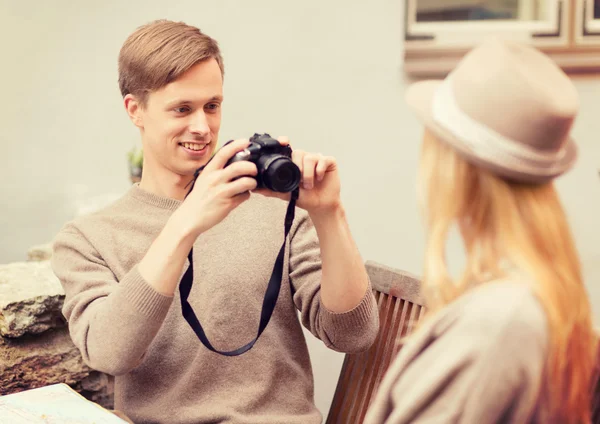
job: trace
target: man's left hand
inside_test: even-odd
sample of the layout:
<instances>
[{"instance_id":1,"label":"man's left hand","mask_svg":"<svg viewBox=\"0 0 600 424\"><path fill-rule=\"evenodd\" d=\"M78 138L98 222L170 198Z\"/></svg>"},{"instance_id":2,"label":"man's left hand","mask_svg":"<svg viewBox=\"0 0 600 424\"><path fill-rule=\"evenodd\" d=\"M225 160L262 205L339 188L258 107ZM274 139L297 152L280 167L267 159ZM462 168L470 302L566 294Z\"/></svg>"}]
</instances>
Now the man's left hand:
<instances>
[{"instance_id":1,"label":"man's left hand","mask_svg":"<svg viewBox=\"0 0 600 424\"><path fill-rule=\"evenodd\" d=\"M315 153L310 153L299 150L293 150L292 155L293 162L299 167L302 176L300 186L299 197L297 201L297 206L306 210L311 214L333 211L341 205L340 194L340 181L337 164L335 158ZM254 190L254 192L270 197L277 197L285 200L289 200L291 194L274 192L266 189ZM285 137L279 137L278 140L282 145L289 145L289 140Z\"/></svg>"}]
</instances>

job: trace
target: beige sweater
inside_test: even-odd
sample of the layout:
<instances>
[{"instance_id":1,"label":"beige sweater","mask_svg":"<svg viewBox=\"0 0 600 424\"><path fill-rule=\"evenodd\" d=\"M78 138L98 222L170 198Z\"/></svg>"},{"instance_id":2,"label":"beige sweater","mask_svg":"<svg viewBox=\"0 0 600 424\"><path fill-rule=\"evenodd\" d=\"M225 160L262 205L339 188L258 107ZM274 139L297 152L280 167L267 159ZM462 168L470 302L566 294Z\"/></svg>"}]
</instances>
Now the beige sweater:
<instances>
[{"instance_id":1,"label":"beige sweater","mask_svg":"<svg viewBox=\"0 0 600 424\"><path fill-rule=\"evenodd\" d=\"M106 209L66 224L55 240L52 264L67 294L63 311L68 321L71 336L86 362L93 368L116 376L115 408L125 412L135 423L219 423L302 424L321 423L322 418L313 401L313 379L307 346L298 317L299 310L302 324L331 349L344 352L364 351L374 341L378 328L377 308L370 289L355 310L340 314L331 313L324 308L320 300L321 261L316 232L306 212L298 209L287 248L284 269L288 268L272 319L254 348L241 356L225 357L211 352L203 346L182 316L178 290L173 298L154 291L140 275L136 266L180 202L151 194L134 185L125 196ZM232 212L224 221L199 237L194 246L194 284L189 300L213 345L219 350L232 350L248 342L256 335L264 292L283 238L283 224L287 203L256 195Z\"/></svg>"},{"instance_id":2,"label":"beige sweater","mask_svg":"<svg viewBox=\"0 0 600 424\"><path fill-rule=\"evenodd\" d=\"M402 349L390 367L367 414L364 424L446 424L494 424L555 423L547 414L547 404L542 393L549 335L544 311L530 289L524 284L512 280L489 283L471 291L436 314L403 343Z\"/></svg>"}]
</instances>

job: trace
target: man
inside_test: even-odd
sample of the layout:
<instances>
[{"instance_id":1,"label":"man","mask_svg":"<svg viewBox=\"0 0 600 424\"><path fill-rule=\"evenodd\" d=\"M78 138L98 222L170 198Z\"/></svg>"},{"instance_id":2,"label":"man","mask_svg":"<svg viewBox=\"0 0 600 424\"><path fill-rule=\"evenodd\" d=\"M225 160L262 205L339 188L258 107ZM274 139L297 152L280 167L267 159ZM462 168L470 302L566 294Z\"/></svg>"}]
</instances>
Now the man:
<instances>
[{"instance_id":1,"label":"man","mask_svg":"<svg viewBox=\"0 0 600 424\"><path fill-rule=\"evenodd\" d=\"M272 319L252 350L233 358L216 354L203 346L182 315L177 287L188 266L187 257L193 246L194 281L189 300L212 345L221 350L234 350L256 335L263 298L284 235L283 226L287 203L268 190L251 193L256 187L256 166L247 160L225 166L228 159L248 146L248 140L236 140L215 152L221 119L223 64L217 43L194 27L170 21L156 21L139 28L125 41L119 56L119 83L128 115L140 132L145 155L142 179L119 200L103 210L65 225L54 242L53 267L66 292L64 314L69 322L71 336L86 362L93 368L116 376L115 407L139 423L320 423L322 418L313 402L313 380L308 351L299 320L331 349L344 352L362 351L372 345L378 330L378 313L363 263L351 236L340 199L340 183L335 159L295 150L292 159L301 168L302 180L295 219L286 244L282 287ZM195 170L208 163L187 195Z\"/></svg>"}]
</instances>

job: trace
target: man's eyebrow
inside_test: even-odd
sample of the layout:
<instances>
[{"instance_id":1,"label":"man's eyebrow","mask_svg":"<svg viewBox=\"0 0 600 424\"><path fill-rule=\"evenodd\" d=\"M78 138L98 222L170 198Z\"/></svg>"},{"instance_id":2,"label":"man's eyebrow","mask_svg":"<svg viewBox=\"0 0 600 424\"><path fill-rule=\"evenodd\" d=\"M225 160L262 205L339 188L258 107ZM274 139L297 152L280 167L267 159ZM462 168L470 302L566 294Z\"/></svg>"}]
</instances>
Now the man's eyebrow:
<instances>
[{"instance_id":1,"label":"man's eyebrow","mask_svg":"<svg viewBox=\"0 0 600 424\"><path fill-rule=\"evenodd\" d=\"M179 104L191 104L196 103L196 101L188 99L182 98L184 99L174 99L168 102L167 107L172 107ZM208 100L208 102L223 102L223 96L219 95L215 95Z\"/></svg>"}]
</instances>

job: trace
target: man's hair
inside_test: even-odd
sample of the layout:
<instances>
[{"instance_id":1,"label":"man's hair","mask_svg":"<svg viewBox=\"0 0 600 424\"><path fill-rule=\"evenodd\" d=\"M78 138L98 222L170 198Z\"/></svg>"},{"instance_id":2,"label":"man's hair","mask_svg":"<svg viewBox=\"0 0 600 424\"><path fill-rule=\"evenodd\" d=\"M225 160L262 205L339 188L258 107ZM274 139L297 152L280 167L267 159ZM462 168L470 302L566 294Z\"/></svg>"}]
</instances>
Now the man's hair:
<instances>
[{"instance_id":1,"label":"man's hair","mask_svg":"<svg viewBox=\"0 0 600 424\"><path fill-rule=\"evenodd\" d=\"M218 44L215 40L201 32L199 28L180 22L176 22L165 20L156 20L138 28L127 38L122 47L118 58L119 85L122 96L133 94L144 105L150 92L157 90L175 80L192 67L200 62L211 59L216 59L223 75L224 71L223 62Z\"/></svg>"}]
</instances>

